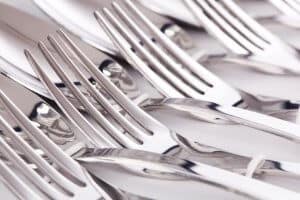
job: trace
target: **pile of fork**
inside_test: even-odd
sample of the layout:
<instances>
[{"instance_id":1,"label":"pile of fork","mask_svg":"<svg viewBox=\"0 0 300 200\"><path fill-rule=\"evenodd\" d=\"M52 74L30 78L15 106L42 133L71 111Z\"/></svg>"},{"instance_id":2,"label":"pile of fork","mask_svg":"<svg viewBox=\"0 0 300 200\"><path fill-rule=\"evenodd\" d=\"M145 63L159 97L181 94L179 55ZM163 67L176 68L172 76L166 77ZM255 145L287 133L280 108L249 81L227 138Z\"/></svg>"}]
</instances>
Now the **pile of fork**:
<instances>
[{"instance_id":1,"label":"pile of fork","mask_svg":"<svg viewBox=\"0 0 300 200\"><path fill-rule=\"evenodd\" d=\"M234 200L300 200L300 195L300 84L300 42L298 45L300 22L300 0L167 0L163 1L149 0L42 0L0 0L0 181L0 194L4 199L38 200L42 199L73 200L89 199L94 200L193 199Z\"/></svg>"}]
</instances>

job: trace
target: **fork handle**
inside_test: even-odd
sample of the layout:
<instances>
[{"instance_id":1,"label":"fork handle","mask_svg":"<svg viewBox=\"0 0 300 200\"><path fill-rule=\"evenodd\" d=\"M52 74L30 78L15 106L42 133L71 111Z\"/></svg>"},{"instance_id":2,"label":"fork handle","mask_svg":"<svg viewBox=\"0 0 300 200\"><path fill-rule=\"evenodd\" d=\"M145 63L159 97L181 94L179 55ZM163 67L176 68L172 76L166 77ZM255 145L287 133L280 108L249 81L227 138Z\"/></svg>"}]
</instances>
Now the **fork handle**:
<instances>
[{"instance_id":1,"label":"fork handle","mask_svg":"<svg viewBox=\"0 0 300 200\"><path fill-rule=\"evenodd\" d=\"M213 108L218 112L225 115L228 118L235 122L254 128L265 131L273 135L274 135L299 143L300 141L300 126L296 124L267 115L239 108L230 106L223 106L217 105Z\"/></svg>"},{"instance_id":2,"label":"fork handle","mask_svg":"<svg viewBox=\"0 0 300 200\"><path fill-rule=\"evenodd\" d=\"M198 162L195 162L174 157L133 150L121 149L102 149L98 155L96 154L88 157L78 158L78 160L90 173L109 184L128 192L152 199L196 199L200 199L203 194L207 195L207 191L211 191L212 196L215 198L226 196L229 200L235 197L226 195L235 194L245 194L256 199L275 200L286 199L293 200L299 199L299 194L279 187L246 177ZM177 194L171 191L182 191ZM276 190L276 196L273 195Z\"/></svg>"},{"instance_id":3,"label":"fork handle","mask_svg":"<svg viewBox=\"0 0 300 200\"><path fill-rule=\"evenodd\" d=\"M190 114L200 119L205 120L212 123L235 123L244 125L256 129L265 131L268 133L290 141L300 143L300 126L294 123L256 112L236 107L230 106L222 106L214 103L202 101L194 99L182 98L170 98L165 100L154 101L145 106L147 110L147 108L170 108L184 112L188 112Z\"/></svg>"}]
</instances>

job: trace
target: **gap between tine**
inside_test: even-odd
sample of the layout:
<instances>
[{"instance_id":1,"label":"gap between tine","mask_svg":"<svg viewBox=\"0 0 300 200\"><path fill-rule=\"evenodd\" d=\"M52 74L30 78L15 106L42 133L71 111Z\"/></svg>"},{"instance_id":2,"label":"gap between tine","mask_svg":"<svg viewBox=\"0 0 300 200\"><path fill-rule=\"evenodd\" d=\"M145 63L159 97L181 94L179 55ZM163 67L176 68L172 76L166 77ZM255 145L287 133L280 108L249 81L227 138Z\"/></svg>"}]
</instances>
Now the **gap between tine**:
<instances>
[{"instance_id":1,"label":"gap between tine","mask_svg":"<svg viewBox=\"0 0 300 200\"><path fill-rule=\"evenodd\" d=\"M73 174L78 176L79 173L80 175L81 169L77 162L76 162L62 151L59 147L48 138L41 130L34 126L32 126L32 123L21 110L17 108L5 94L0 90L0 98L3 104L3 105L6 109L14 118L25 131L30 138L37 143L37 144L43 151L47 153L49 157L55 161L61 168L68 172L72 172Z\"/></svg>"},{"instance_id":2,"label":"gap between tine","mask_svg":"<svg viewBox=\"0 0 300 200\"><path fill-rule=\"evenodd\" d=\"M59 31L60 35L62 38L74 52L82 61L86 66L90 73L94 75L96 80L98 84L103 85L106 92L110 94L113 99L134 119L143 127L148 130L152 135L155 132L160 133L166 131L166 127L158 121L152 117L139 107L128 97L116 86L105 76L101 73L99 71L96 65L77 47L73 41L71 41L69 37L61 31Z\"/></svg>"}]
</instances>

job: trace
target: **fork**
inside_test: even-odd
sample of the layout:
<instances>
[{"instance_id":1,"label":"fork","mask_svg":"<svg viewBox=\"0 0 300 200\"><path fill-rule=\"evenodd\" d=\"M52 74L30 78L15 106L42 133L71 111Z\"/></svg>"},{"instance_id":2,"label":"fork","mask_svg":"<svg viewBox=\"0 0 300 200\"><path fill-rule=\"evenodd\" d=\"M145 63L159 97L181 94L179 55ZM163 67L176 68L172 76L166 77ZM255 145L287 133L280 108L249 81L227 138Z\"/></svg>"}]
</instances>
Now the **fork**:
<instances>
[{"instance_id":1,"label":"fork","mask_svg":"<svg viewBox=\"0 0 300 200\"><path fill-rule=\"evenodd\" d=\"M17 174L9 167L0 160L1 175L5 178L6 182L12 190L18 194L21 199L86 199L87 196L90 199L115 199L115 196L113 192L96 185L92 178L85 169L80 166L79 164L66 154L55 144L39 129L35 126L33 124L21 110L0 90L0 99L5 109L13 119L17 122L19 126L28 136L47 156L51 161L50 163L38 154L33 147L24 140L2 116L0 116L0 123L3 134L12 140L12 145L8 144L2 136L0 139L0 151L12 164L21 175ZM24 159L17 153L16 149L18 149L22 152L26 159ZM29 166L31 165L36 166L36 169ZM30 186L26 185L30 182Z\"/></svg>"},{"instance_id":2,"label":"fork","mask_svg":"<svg viewBox=\"0 0 300 200\"><path fill-rule=\"evenodd\" d=\"M300 10L300 1L298 0L269 0L269 2L273 5L280 11L283 13L283 16L276 17L279 19L280 23L281 22L292 27L299 28Z\"/></svg>"},{"instance_id":3,"label":"fork","mask_svg":"<svg viewBox=\"0 0 300 200\"><path fill-rule=\"evenodd\" d=\"M212 34L217 39L232 53L226 57L225 60L252 67L263 72L277 74L299 74L300 70L299 65L299 56L297 50L288 45L270 32L250 17L237 5L231 0L184 0L187 6L197 19L201 22L208 32Z\"/></svg>"},{"instance_id":4,"label":"fork","mask_svg":"<svg viewBox=\"0 0 300 200\"><path fill-rule=\"evenodd\" d=\"M128 176L132 180L132 172L137 173L143 173L143 176L138 176L143 182L138 185L143 185L150 180L154 185L149 186L151 189L147 193L143 192L139 195L150 197L166 197L170 196L169 192L177 188L185 189L187 193L192 195L190 199L198 199L199 196L195 194L192 188L198 187L200 188L207 187L205 182L204 185L195 174L191 174L191 170L196 167L200 167L200 165L195 163L192 167L190 161L182 160L172 157L155 154L151 154L148 152L141 152L133 150L119 149L111 149L109 152L118 152L118 155L114 155L111 162L107 163L107 158L106 161L108 168L106 168L101 162L105 161L102 158L99 163L90 162L88 157L86 160L86 154L82 155L83 157L78 160L85 163L79 162L89 170L92 170L91 173L96 176L102 179L103 174L105 174L105 178L109 178L107 182L114 186L119 185L121 179L116 183L114 183L114 178L118 178L113 174L118 173L119 169L117 163L119 164L123 163L124 159L129 159L121 155L128 155L134 162L125 163L124 168L132 167L132 171L128 174L126 170L122 172L122 176ZM15 174L11 175L11 171L6 171L8 167L4 166L6 170L3 170L1 176L6 177L12 184L12 181L18 181L13 183L18 192L21 193L24 191L27 195L31 195L31 190L27 191L26 188L27 182L25 182L25 189L19 189L24 187L22 182L23 180L18 180L19 173L17 176L17 180L14 180ZM53 130L52 123L49 123L49 119L37 120L30 118L34 124L41 124L38 126L43 129L49 138L54 139L49 136L49 132L46 130ZM40 100L35 98L35 96L29 96L25 91L23 87L22 90L17 90L19 94L10 101L16 100L20 97L26 97L26 100L31 100L36 103L40 104ZM132 187L128 182L126 185L125 191L131 192L132 194L136 194L136 181L134 181ZM141 166L147 166L147 175L145 171L141 172L137 169L137 162ZM205 173L203 175L208 176L218 172L218 169L212 169L208 168L210 172L209 174ZM12 83L12 87L16 88L14 82L2 82L0 83L8 84ZM182 199L181 195L175 195L174 199ZM99 149L99 152L108 152L105 149ZM24 112L28 113L25 108L19 107ZM163 191L161 185L167 183ZM170 177L174 178L169 184ZM9 124L16 124L10 120ZM202 169L206 168L206 165L202 165ZM39 123L45 122L48 121L45 125ZM46 104L42 109L44 113ZM187 184L182 180L188 180ZM94 156L93 150L90 155ZM91 169L96 169L96 173ZM27 199L31 199L35 197L33 196ZM98 147L102 145L97 143ZM288 169L288 166L282 166ZM26 199L26 196L20 195ZM9 89L5 91L9 93ZM70 139L64 138L68 141ZM30 109L32 106L30 103ZM5 112L3 112L3 113L5 117ZM64 144L63 140L61 144ZM191 166L192 168L186 167ZM44 126L49 126L48 128Z\"/></svg>"},{"instance_id":5,"label":"fork","mask_svg":"<svg viewBox=\"0 0 300 200\"><path fill-rule=\"evenodd\" d=\"M69 78L68 74L66 74L64 65L59 64L57 59L43 42L39 42L38 46L45 58L53 69L62 80L77 99L82 105L85 112L91 116L90 120L80 113L48 77L44 70L37 62L29 51L25 49L25 54L28 60L59 106L70 119L72 121L76 123L88 134L91 129L98 129L98 125L103 131L100 137L104 137L113 142L113 145L125 148L141 150L156 153L170 155L175 150L181 147L189 151L191 147L189 146L188 142L153 118L136 105L113 84L108 78L98 71L96 67L92 62L70 39L64 32L58 30L59 42L52 36L48 36L48 40L60 57L76 75L95 100L105 109L111 120L106 117L94 107L73 82ZM271 186L260 182L235 174L218 169L192 161L187 161L192 167L188 171L192 174L196 175L200 180L227 191L229 189L253 198L264 199L277 199L280 195L275 197L268 192ZM124 113L118 112L102 94L101 91L107 92L111 97L117 103L124 109ZM68 54L75 54L77 61L82 64L77 66ZM295 196L289 193L281 195L283 196L287 195L292 198L298 198L298 194ZM84 77L83 70L89 72L90 76ZM261 185L260 190L257 192L257 184ZM100 86L102 90L97 90L95 86ZM214 176L215 173L220 173L220 175ZM96 123L91 123L92 119ZM286 190L278 189L282 192ZM88 78L92 77L92 81Z\"/></svg>"},{"instance_id":6,"label":"fork","mask_svg":"<svg viewBox=\"0 0 300 200\"><path fill-rule=\"evenodd\" d=\"M109 53L113 55L119 56L119 52L118 52L104 32L100 29L95 29L95 25L98 23L94 19L92 13L95 7L103 7L110 3L110 0L95 1L95 0L73 2L67 1L46 0L44 1L35 0L31 2L33 2L38 8L49 16L53 20L62 26L69 31L88 43L92 46L96 48ZM150 11L146 8L139 5L139 2L136 2L138 6L142 9L144 13L154 21L158 27L162 30L171 38L184 48L189 49L191 46L191 42L186 33L170 19L162 16Z\"/></svg>"},{"instance_id":7,"label":"fork","mask_svg":"<svg viewBox=\"0 0 300 200\"><path fill-rule=\"evenodd\" d=\"M170 99L157 104L159 107L175 105L178 109L186 108L188 112L193 114L201 119L204 116L197 114L197 110L201 112L202 106L214 112L231 119L239 124L245 124L254 128L266 130L287 138L298 140L299 136L299 126L276 118L247 110L242 108L247 104L256 107L256 110L267 110L264 106L275 110L277 105L281 109L289 109L289 103L284 101L264 102L249 94L236 90L223 82L190 57L190 56L168 39L133 5L131 1L125 0L126 6L137 18L133 20L118 3L113 3L113 7L120 17L123 23L116 18L109 10L105 8L102 15L96 10L95 16L123 55L130 63L148 79L150 83L164 95ZM145 25L154 36L148 36L135 23L138 19ZM121 24L127 24L129 28L128 30ZM216 104L204 103L202 101L208 101ZM142 38L141 42L135 38ZM218 119L213 121L218 123ZM132 36L134 32L136 36ZM254 108L249 106L251 110Z\"/></svg>"},{"instance_id":8,"label":"fork","mask_svg":"<svg viewBox=\"0 0 300 200\"><path fill-rule=\"evenodd\" d=\"M153 199L161 199L170 195L170 192L180 188L184 190L187 194L191 194L191 199L199 199L201 195L206 195L197 189L198 193L192 188L207 188L207 184L197 177L199 175L191 174L191 168L187 167L189 161L182 160L178 159L174 156L164 156L164 155L125 149L111 149L110 152L118 152L119 156L115 155L111 163L109 163L107 169L101 162L97 163L86 161L85 157L98 155L97 152L106 152L105 145L96 141L88 141L84 134L77 131L67 122L71 121L66 120L58 113L52 107L39 97L23 88L15 82L5 77L0 75L0 88L18 107L32 122L37 127L69 155L76 159L84 167L91 173L107 183L117 188L121 183L119 178L129 176L123 180L126 184L126 188L121 188L125 191L137 195ZM31 144L35 146L26 135L27 134L19 131L18 124L11 119L0 103L0 114L18 133L22 137ZM132 167L129 173L126 170L119 174L120 170L116 163L123 163L124 159L129 159L122 156L127 155L132 158L132 162L125 162L124 168ZM231 169L237 169L238 172L244 168L244 163L240 164L239 156L233 156L236 162L230 163ZM231 196L229 191L220 191L216 190L212 195L214 200L220 194L228 193L224 196ZM142 182L136 182L132 177L133 174L140 174L145 173L137 179L142 180ZM137 190L137 184L141 187L147 187L150 189L146 194L145 190ZM140 173L138 166L147 167L147 175L144 171ZM184 196L174 195L174 199L180 199ZM104 174L109 181L104 180L101 176ZM113 182L114 178L119 179L117 183ZM211 170L216 170L218 169L210 169L211 174L214 174ZM284 173L284 171L277 170L280 173ZM22 151L16 150L22 155ZM223 165L219 166L229 169ZM91 170L94 168L98 169L95 171ZM178 155L186 152L179 152ZM170 177L173 178L170 184ZM11 145L11 140L7 140ZM37 148L37 153L41 152ZM87 162L82 163L83 159ZM199 167L199 164L193 163ZM129 184L128 178L131 179ZM202 174L207 176L210 174ZM145 184L151 182L151 184Z\"/></svg>"}]
</instances>

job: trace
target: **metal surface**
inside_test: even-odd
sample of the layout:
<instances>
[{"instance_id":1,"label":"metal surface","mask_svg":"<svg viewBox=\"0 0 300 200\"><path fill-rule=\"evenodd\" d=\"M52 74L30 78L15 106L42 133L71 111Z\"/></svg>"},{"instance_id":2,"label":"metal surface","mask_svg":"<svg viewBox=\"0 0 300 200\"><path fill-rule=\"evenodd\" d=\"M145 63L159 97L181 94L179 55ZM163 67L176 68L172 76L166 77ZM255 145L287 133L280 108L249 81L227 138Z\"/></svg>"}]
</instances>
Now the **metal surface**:
<instances>
[{"instance_id":1,"label":"metal surface","mask_svg":"<svg viewBox=\"0 0 300 200\"><path fill-rule=\"evenodd\" d=\"M36 46L38 41L46 37L50 33L54 32L60 27L51 22L44 16L37 16L36 10L32 9L33 14L28 11L21 10L1 2L0 3L0 43L1 47L0 52L0 71L23 85L31 90L49 98L50 96L48 92L39 81L23 53L23 49L29 49L36 52ZM116 63L113 59L106 55L77 40L76 38L72 38L79 43L82 48L90 52L94 63L98 65L100 70L104 71L107 76L120 88L130 97L139 101L141 94L136 85L123 67ZM56 84L60 84L59 79L50 69L45 61L43 65L48 74ZM29 6L27 1L24 6ZM73 76L73 80L76 81L76 80ZM38 54L39 57L42 56Z\"/></svg>"},{"instance_id":2,"label":"metal surface","mask_svg":"<svg viewBox=\"0 0 300 200\"><path fill-rule=\"evenodd\" d=\"M92 0L88 0L70 1L66 0L62 1L61 0L57 1L55 0L43 1L35 0L35 4L56 22L74 34L90 44L95 47L99 49L109 53L119 55L118 51L113 45L103 30L97 26L97 23L92 14L95 9L105 7L112 1L108 0L100 1ZM170 25L176 26L172 21L168 19L158 15L146 9L141 7L144 13L149 16L152 20L156 22L156 25L160 28L167 27L165 26L172 27ZM180 37L179 41L175 38L173 39L176 40L184 47L189 47L189 42L181 42L187 40L184 35L183 30L177 26L176 30L170 28L170 32L173 32L168 36L172 37L173 33Z\"/></svg>"},{"instance_id":3,"label":"metal surface","mask_svg":"<svg viewBox=\"0 0 300 200\"><path fill-rule=\"evenodd\" d=\"M48 41L61 56L66 63L79 78L86 87L90 93L104 108L117 125L108 121L106 117L101 114L82 94L80 90L70 81L64 71L62 66L51 54L43 43L39 43L39 47L53 68L82 104L87 112L96 123L102 127L106 134L98 135L97 133L89 135L91 138L101 136L101 139L104 139L107 145L123 147L133 149L145 150L151 152L172 155L181 147L190 151L194 148L185 140L151 117L134 104L124 95L102 74L98 72L93 64L62 31L58 31L61 41L65 41L63 45L58 44L52 36L48 36ZM97 126L90 124L90 121L86 121L87 118L79 114L77 110L54 85L37 62L27 50L25 53L30 62L37 72L42 80L51 92L56 101L61 108L74 122L80 123L85 122L85 126L80 127L88 134L90 130L94 130ZM125 116L117 112L111 106L101 94L99 90L95 90L93 83L91 83L82 75L80 67L75 65L71 59L67 55L64 44L69 46L82 62L85 66L81 66L86 70L93 72L95 83L101 85L103 90L107 91L116 102L124 109L123 112L127 113ZM254 195L260 198L258 194L250 194L248 188L244 191L250 195ZM216 179L211 181L217 181L217 184L223 184ZM177 136L177 141L170 136ZM112 139L113 143L109 143ZM239 190L241 188L235 188Z\"/></svg>"},{"instance_id":4,"label":"metal surface","mask_svg":"<svg viewBox=\"0 0 300 200\"><path fill-rule=\"evenodd\" d=\"M276 17L277 20L289 26L296 28L300 28L300 1L298 0L284 0L280 1L276 0L269 0L269 2L277 8L282 14Z\"/></svg>"},{"instance_id":5,"label":"metal surface","mask_svg":"<svg viewBox=\"0 0 300 200\"><path fill-rule=\"evenodd\" d=\"M297 141L299 138L298 131L300 126L271 117L239 108L237 107L243 107L248 104L260 111L264 111L264 105L271 108L274 113L282 111L289 108L285 106L288 102L276 100L263 102L259 99L247 94L245 99L242 99L241 93L227 85L216 77L195 61L187 54L157 30L149 20L129 1L125 1L128 9L136 16L135 20L131 19L118 3L113 4L114 10L119 15L123 22L128 24L129 28L139 37L143 39L141 44L135 41L112 13L108 9L104 9L102 14L96 11L95 16L111 37L126 59L138 70L160 91L167 97L178 98L178 108L183 110L184 105L179 102L189 102L189 106L185 107L189 113L193 113L197 108L197 100L199 100L199 105L202 105L201 101L210 101L216 103L208 108L218 111L239 123L245 124L258 129L266 130L276 135ZM138 19L146 25L154 36L154 40L148 39L144 32L134 22ZM159 41L162 47L169 52L165 52L156 45ZM152 50L148 52L145 45ZM196 100L190 100L187 98L195 98ZM154 68L153 72L149 66ZM293 131L292 125L295 129Z\"/></svg>"},{"instance_id":6,"label":"metal surface","mask_svg":"<svg viewBox=\"0 0 300 200\"><path fill-rule=\"evenodd\" d=\"M26 182L22 182L19 175L12 176L13 172L6 167L2 162L1 167L9 173L8 176L4 176L6 182L21 199L27 199L31 198L38 199L82 199L87 197L91 199L97 199L101 198L110 199L115 199L115 193L107 191L103 188L95 184L85 169L80 166L77 162L67 155L46 136L42 131L32 124L32 123L22 111L1 91L0 92L0 96L1 102L6 111L14 118L20 127L36 145L46 153L48 157L56 166L56 168L49 163L36 152L33 147L28 144L10 125L1 115L0 122L3 134L11 139L14 145L17 145L12 148L2 137L0 140L1 153L9 160L24 177L24 179L32 183L31 187L25 187ZM38 172L31 168L27 162L19 156L15 149L16 147L21 150L25 157L30 160L33 164L37 166ZM45 180L43 176L49 177L49 181ZM33 192L35 195L29 197ZM23 185L23 187L18 187L19 185ZM31 193L26 192L31 191Z\"/></svg>"},{"instance_id":7,"label":"metal surface","mask_svg":"<svg viewBox=\"0 0 300 200\"><path fill-rule=\"evenodd\" d=\"M214 183L210 182L212 176L214 180L218 181L220 187L222 187L221 178L226 182L227 178L227 175L231 176L231 173L223 173L223 171L217 168L212 168L207 165L180 159L176 159L165 156L158 156L154 154L139 152L135 152L131 150L126 150L122 151L115 149L104 149L94 153L90 157L80 158L78 159L81 164L86 167L100 178L102 178L123 188L129 191L137 189L139 194L142 196L146 194L153 199L184 199L182 198L195 199L203 198L212 199L234 199L237 197L224 195L222 196L210 196L213 192L208 192L206 196L194 195L194 191L211 191L210 186L216 186ZM270 189L271 195L270 197L266 196L252 196L246 193L245 194L244 198L241 190L235 191L235 195L242 195L236 199L250 198L259 199L275 199L280 195L275 188ZM249 182L245 179L236 180L232 175L230 183L226 183L224 189L228 188L228 185L234 184L238 184L243 187L248 187ZM201 181L197 182L198 176L207 181L208 185L202 186L195 184L194 181L201 185ZM255 191L259 193L259 189L266 188L261 182L257 182ZM188 177L184 175L186 172L191 172L192 181L184 182ZM119 173L115 176L111 172L112 169L118 169ZM190 191L188 192L181 192L167 193L168 189L175 191ZM144 158L143 162L139 162L140 158ZM287 198L283 196L279 198Z\"/></svg>"}]
</instances>

